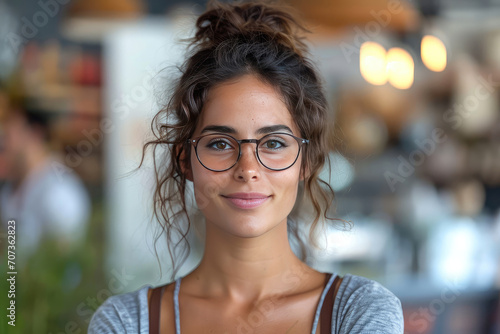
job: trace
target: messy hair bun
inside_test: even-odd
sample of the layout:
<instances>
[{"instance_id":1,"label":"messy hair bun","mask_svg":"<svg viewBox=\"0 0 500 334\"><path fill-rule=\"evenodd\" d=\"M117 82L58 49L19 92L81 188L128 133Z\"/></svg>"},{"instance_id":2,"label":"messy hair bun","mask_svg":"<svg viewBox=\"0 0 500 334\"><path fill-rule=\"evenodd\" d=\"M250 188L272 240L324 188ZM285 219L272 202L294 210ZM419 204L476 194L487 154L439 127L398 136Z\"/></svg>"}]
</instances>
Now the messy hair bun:
<instances>
[{"instance_id":1,"label":"messy hair bun","mask_svg":"<svg viewBox=\"0 0 500 334\"><path fill-rule=\"evenodd\" d=\"M201 48L206 48L226 42L231 39L236 39L240 38L250 40L257 38L268 38L276 43L289 48L302 57L307 51L307 47L303 41L303 36L300 35L301 32L309 32L306 28L297 21L289 11L285 11L283 5L259 3L244 3L238 6L211 1L208 3L208 10L197 19L196 24L197 31L191 42Z\"/></svg>"},{"instance_id":2,"label":"messy hair bun","mask_svg":"<svg viewBox=\"0 0 500 334\"><path fill-rule=\"evenodd\" d=\"M325 221L336 219L326 216L333 199L333 189L318 176L324 164L328 161L329 145L327 123L328 108L320 78L316 69L307 57L308 49L300 34L307 31L285 7L261 2L235 3L227 4L211 0L206 11L196 21L196 32L191 41L186 60L181 67L181 75L174 84L168 105L153 118L152 127L156 139L145 143L141 163L148 145L153 145L155 154L158 146L167 152L159 164L153 154L156 182L154 197L154 212L167 239L167 245L173 265L172 280L190 252L190 245L187 238L191 225L190 209L193 197L187 191L187 180L182 168L190 165L191 147L187 142L194 132L199 117L210 89L220 84L245 75L253 75L274 88L280 93L300 132L301 137L309 139L309 143L302 152L301 172L305 177L297 199L298 205L306 199L313 216L311 223L289 217L289 230L299 242L303 260L307 255L305 241L299 233L299 225L310 225L309 244L315 245L314 233L321 217Z\"/></svg>"}]
</instances>

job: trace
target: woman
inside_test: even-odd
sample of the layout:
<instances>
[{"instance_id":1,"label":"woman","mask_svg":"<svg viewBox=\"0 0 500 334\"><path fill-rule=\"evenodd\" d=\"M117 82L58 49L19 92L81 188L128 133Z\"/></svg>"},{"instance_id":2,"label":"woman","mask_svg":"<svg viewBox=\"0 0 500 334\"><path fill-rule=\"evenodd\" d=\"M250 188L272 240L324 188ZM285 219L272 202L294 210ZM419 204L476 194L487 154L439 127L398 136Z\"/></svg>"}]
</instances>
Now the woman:
<instances>
[{"instance_id":1,"label":"woman","mask_svg":"<svg viewBox=\"0 0 500 334\"><path fill-rule=\"evenodd\" d=\"M290 14L276 6L259 3L227 4L212 2L206 12L199 17L189 56L182 69L182 74L174 89L169 105L155 117L157 127L156 140L147 144L168 146L168 162L159 166L155 211L167 236L172 258L182 244L191 222L187 202L186 186L192 182L196 202L205 219L205 248L201 262L192 272L165 286L152 289L148 286L134 292L109 298L94 314L88 331L93 333L261 333L403 333L403 320L400 302L393 294L376 282L355 275L345 275L341 282L336 274L317 272L292 253L287 232L295 232L300 242L297 222L289 217L297 202L308 200L314 210L310 240L321 218L328 222L326 213L333 198L332 189L317 178L328 154L327 104L317 72L307 57L307 48L298 34L302 28ZM175 243L175 233L181 234L181 243ZM167 118L168 124L160 123Z\"/></svg>"}]
</instances>

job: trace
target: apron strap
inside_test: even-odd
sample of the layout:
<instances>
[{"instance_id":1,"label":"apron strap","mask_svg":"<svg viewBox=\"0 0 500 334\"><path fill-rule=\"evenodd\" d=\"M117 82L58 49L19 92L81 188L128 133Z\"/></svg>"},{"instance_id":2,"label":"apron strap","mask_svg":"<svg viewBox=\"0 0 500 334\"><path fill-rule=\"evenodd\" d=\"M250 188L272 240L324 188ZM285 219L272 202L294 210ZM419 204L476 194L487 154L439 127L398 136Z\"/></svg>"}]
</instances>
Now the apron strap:
<instances>
[{"instance_id":1,"label":"apron strap","mask_svg":"<svg viewBox=\"0 0 500 334\"><path fill-rule=\"evenodd\" d=\"M320 334L331 334L332 318L333 307L336 295L339 287L342 281L341 277L337 275L334 281L326 295L323 303L320 315ZM327 274L327 281L329 280L332 274Z\"/></svg>"},{"instance_id":2,"label":"apron strap","mask_svg":"<svg viewBox=\"0 0 500 334\"><path fill-rule=\"evenodd\" d=\"M151 294L149 306L149 333L154 334L159 334L160 320L161 299L165 286L160 286L153 289Z\"/></svg>"}]
</instances>

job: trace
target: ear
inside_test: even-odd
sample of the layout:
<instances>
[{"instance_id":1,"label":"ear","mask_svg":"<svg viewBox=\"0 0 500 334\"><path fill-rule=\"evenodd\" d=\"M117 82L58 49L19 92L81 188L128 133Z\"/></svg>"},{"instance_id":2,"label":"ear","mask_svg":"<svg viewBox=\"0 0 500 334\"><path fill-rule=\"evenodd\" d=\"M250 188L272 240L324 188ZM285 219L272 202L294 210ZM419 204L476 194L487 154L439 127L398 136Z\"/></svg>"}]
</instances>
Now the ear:
<instances>
[{"instance_id":1,"label":"ear","mask_svg":"<svg viewBox=\"0 0 500 334\"><path fill-rule=\"evenodd\" d=\"M193 178L191 166L190 161L190 156L188 156L188 151L187 153L186 148L181 145L179 145L176 149L176 156L178 156L180 167L182 172L186 179L192 182L193 182Z\"/></svg>"}]
</instances>

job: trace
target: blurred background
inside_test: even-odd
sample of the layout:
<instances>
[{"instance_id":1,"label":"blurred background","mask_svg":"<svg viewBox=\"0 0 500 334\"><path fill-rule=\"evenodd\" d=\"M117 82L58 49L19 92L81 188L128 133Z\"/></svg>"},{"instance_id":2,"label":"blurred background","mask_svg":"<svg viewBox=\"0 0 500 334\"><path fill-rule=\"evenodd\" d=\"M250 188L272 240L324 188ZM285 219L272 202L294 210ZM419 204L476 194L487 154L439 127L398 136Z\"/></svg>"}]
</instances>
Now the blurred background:
<instances>
[{"instance_id":1,"label":"blurred background","mask_svg":"<svg viewBox=\"0 0 500 334\"><path fill-rule=\"evenodd\" d=\"M287 0L310 26L312 55L324 77L338 141L336 152L331 152L332 170L324 170L322 177L331 183L337 194L335 216L353 222L351 231L332 228L320 242L325 248L307 259L318 270L357 274L378 280L402 299L405 317L405 333L500 333L500 0ZM151 159L137 172L130 174L140 163L143 142L150 137L150 120L165 100L166 87L176 75L175 66L182 62L184 46L179 39L190 36L194 17L205 9L205 1L141 0L0 0L0 248L2 276L13 269L8 266L8 220L16 220L16 328L8 325L9 318L0 317L0 333L85 333L93 312L108 296L133 291L146 284L159 285L169 281L169 261L162 238L156 243L162 274L155 253L151 202L154 177ZM178 275L190 272L200 258L200 247L196 247ZM6 310L9 300L2 291L0 308ZM1 278L0 289L7 292L11 283Z\"/></svg>"}]
</instances>

